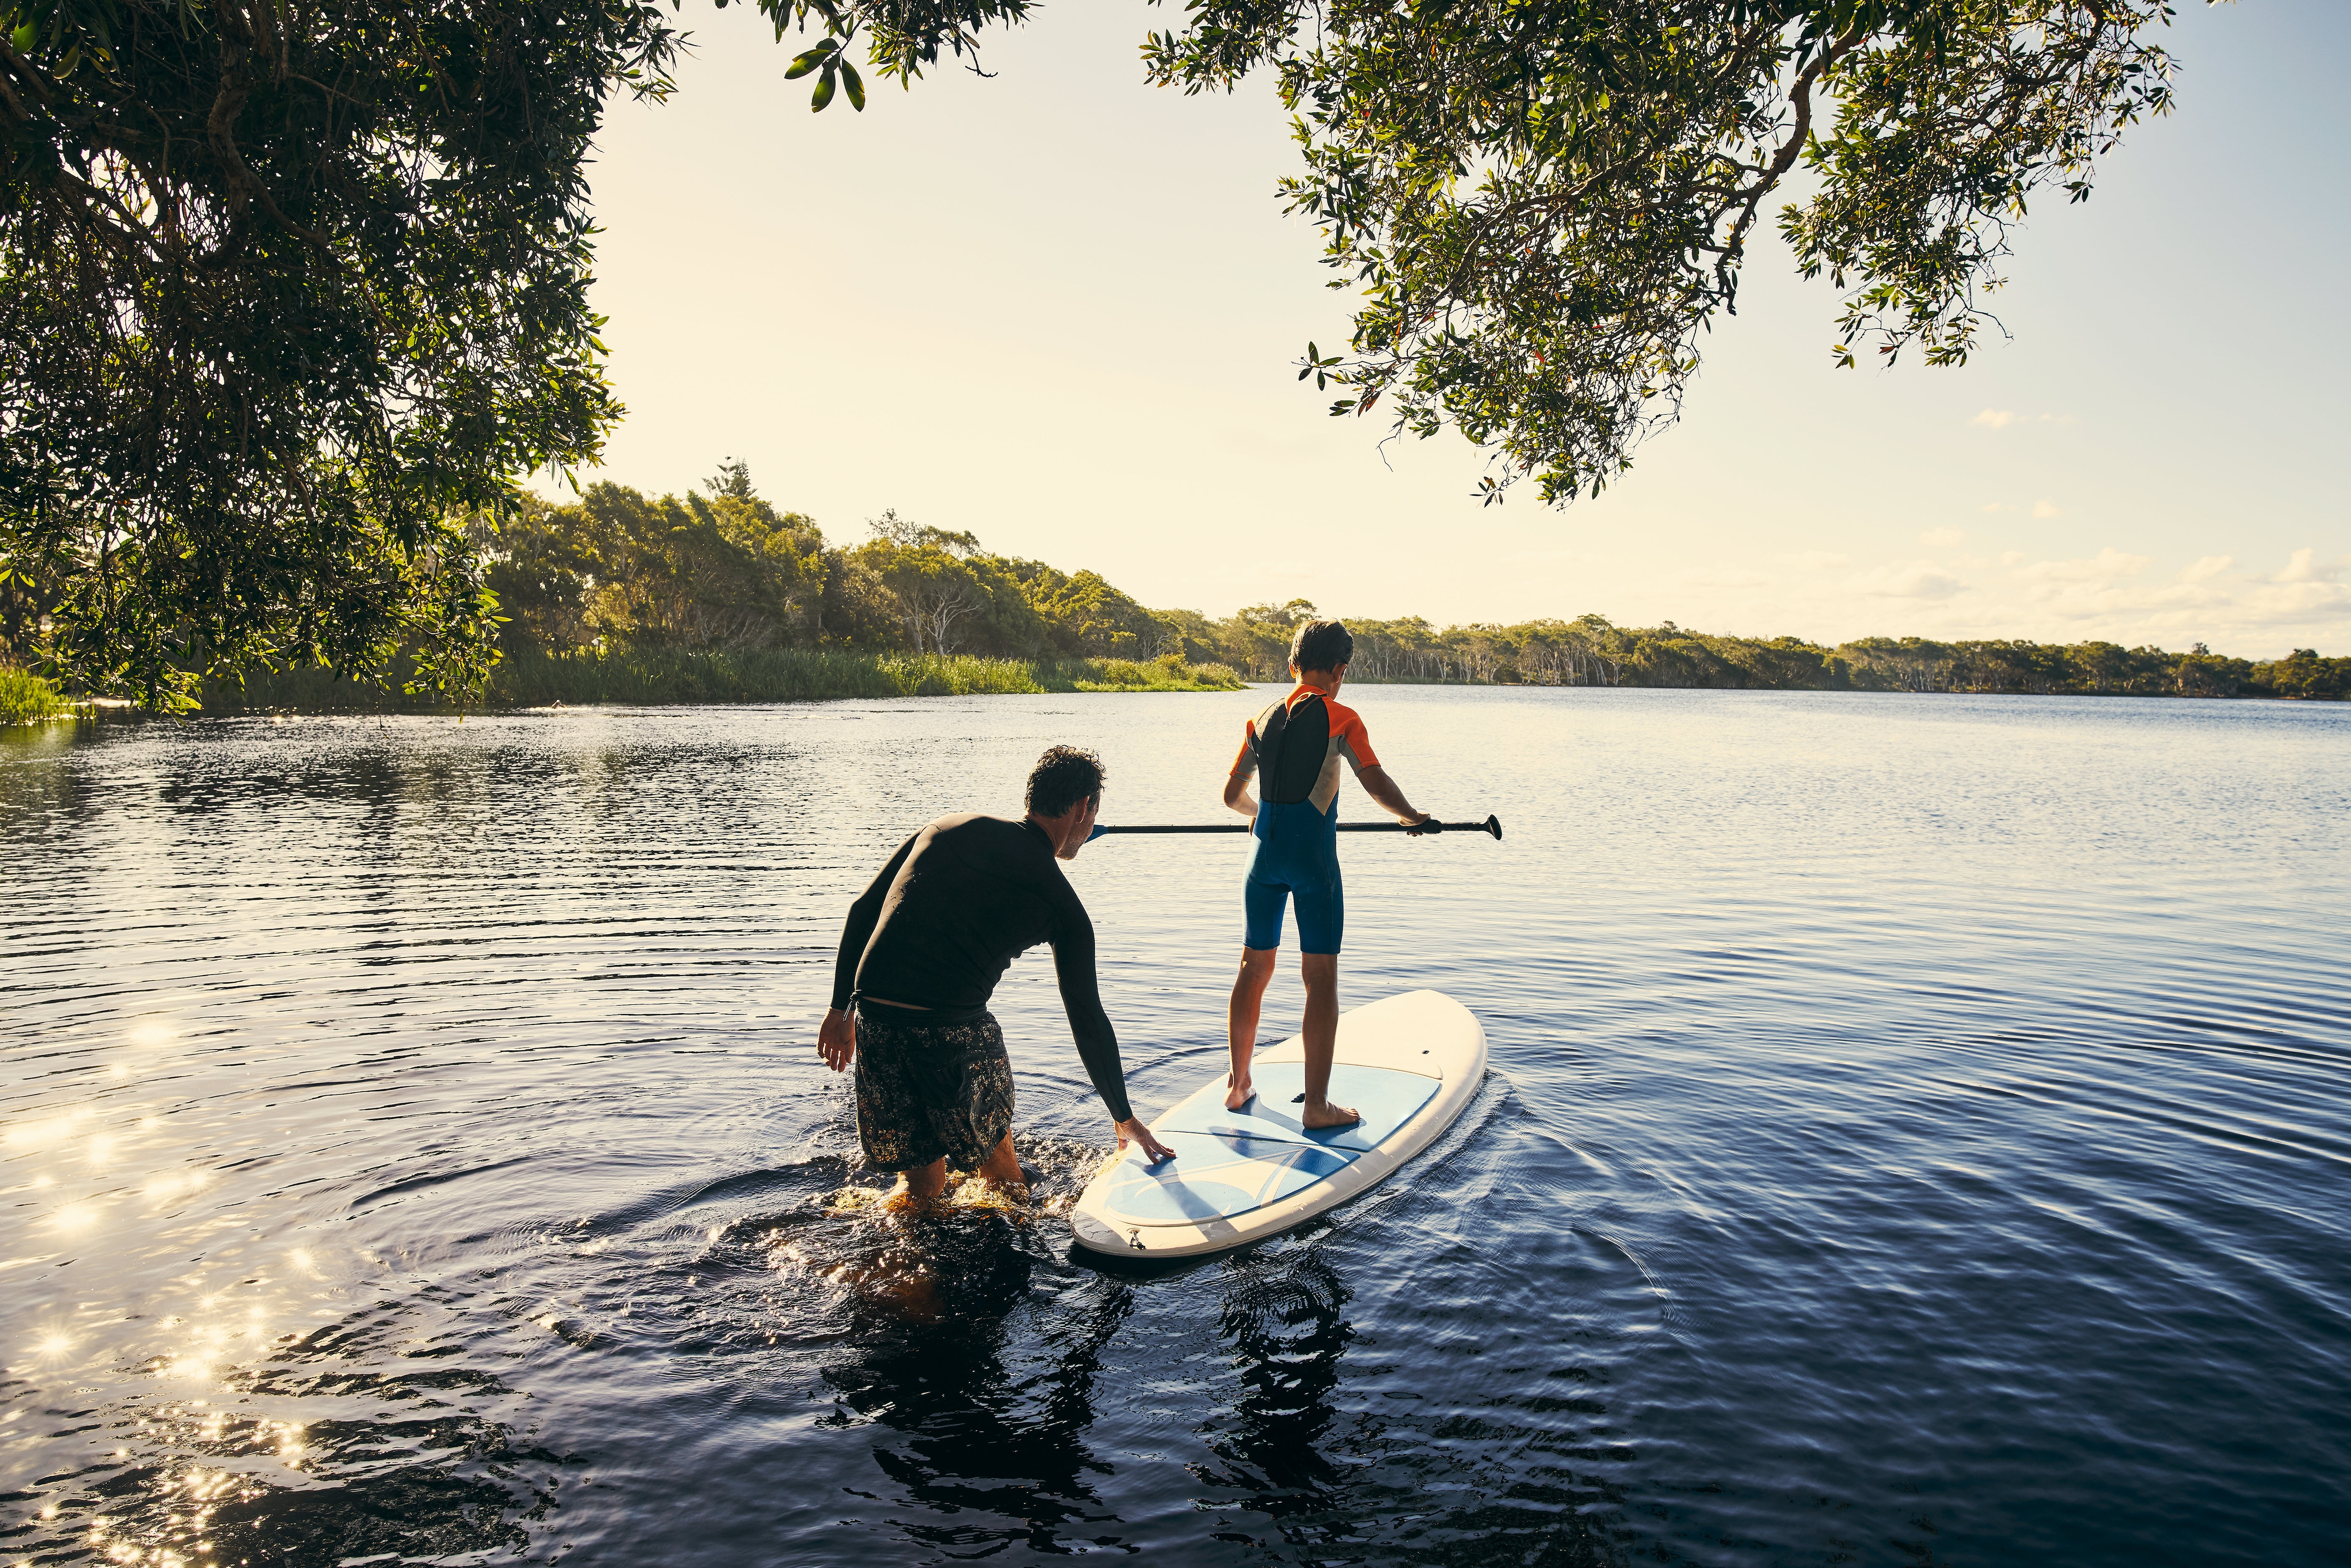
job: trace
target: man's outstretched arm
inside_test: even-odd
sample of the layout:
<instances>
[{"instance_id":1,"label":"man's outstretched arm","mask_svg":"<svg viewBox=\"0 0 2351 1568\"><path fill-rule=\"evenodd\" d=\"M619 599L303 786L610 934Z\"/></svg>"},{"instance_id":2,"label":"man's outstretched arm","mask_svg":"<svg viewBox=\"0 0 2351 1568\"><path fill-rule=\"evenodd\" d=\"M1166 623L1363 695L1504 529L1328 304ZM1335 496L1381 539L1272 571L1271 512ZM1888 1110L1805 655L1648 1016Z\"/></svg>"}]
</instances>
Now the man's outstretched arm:
<instances>
[{"instance_id":1,"label":"man's outstretched arm","mask_svg":"<svg viewBox=\"0 0 2351 1568\"><path fill-rule=\"evenodd\" d=\"M1151 1164L1174 1156L1174 1152L1160 1142L1134 1113L1125 1093L1123 1066L1115 1034L1099 997L1093 933L1090 919L1072 894L1060 918L1052 944L1058 983L1081 1060L1113 1120L1121 1150L1131 1139L1139 1141Z\"/></svg>"}]
</instances>

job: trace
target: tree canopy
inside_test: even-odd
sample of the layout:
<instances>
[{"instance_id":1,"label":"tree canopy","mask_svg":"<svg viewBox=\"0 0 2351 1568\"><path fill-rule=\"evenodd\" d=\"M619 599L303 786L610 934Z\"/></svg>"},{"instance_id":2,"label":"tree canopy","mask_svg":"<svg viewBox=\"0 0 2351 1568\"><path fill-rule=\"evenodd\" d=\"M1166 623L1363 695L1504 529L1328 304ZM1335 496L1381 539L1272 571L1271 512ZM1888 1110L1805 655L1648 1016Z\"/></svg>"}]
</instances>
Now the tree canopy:
<instances>
[{"instance_id":1,"label":"tree canopy","mask_svg":"<svg viewBox=\"0 0 2351 1568\"><path fill-rule=\"evenodd\" d=\"M1426 436L1449 424L1495 451L1486 495L1530 475L1551 502L1596 491L1625 467L1642 435L1675 417L1711 317L1735 308L1740 271L1766 202L1801 166L1813 189L1777 217L1802 269L1845 289L1836 352L1849 365L1859 344L1890 361L1914 344L1930 364L1963 363L1984 321L1982 297L1997 287L2010 225L2044 186L2085 198L2095 161L2133 120L2170 109L2170 60L2150 35L2172 12L2168 0L1337 0L1311 6L1256 0L1194 0L1187 28L1155 37L1144 53L1155 79L1195 91L1228 86L1256 68L1274 71L1308 169L1280 183L1290 205L1320 224L1339 284L1364 291L1349 352L1311 356L1305 371L1346 389L1332 413L1364 414L1387 401L1394 429Z\"/></svg>"},{"instance_id":2,"label":"tree canopy","mask_svg":"<svg viewBox=\"0 0 2351 1568\"><path fill-rule=\"evenodd\" d=\"M494 602L480 581L478 520L510 513L521 475L589 460L621 410L606 383L587 290L593 255L584 158L611 90L663 91L676 38L654 5L515 0L385 5L278 0L200 6L166 0L36 0L0 19L0 110L9 159L0 188L0 570L24 580L52 624L51 658L91 687L165 704L204 667L273 660L372 669L406 646L429 679L471 676L489 650Z\"/></svg>"},{"instance_id":3,"label":"tree canopy","mask_svg":"<svg viewBox=\"0 0 2351 1568\"><path fill-rule=\"evenodd\" d=\"M347 0L0 0L0 593L14 622L42 624L44 654L86 686L168 704L204 669L310 662L366 674L404 651L423 680L471 680L493 652L498 598L486 580L483 546L517 510L522 476L590 463L622 410L602 376L585 156L611 95L664 96L682 35L650 0L474 0L361 5ZM1963 362L1983 326L2011 225L2038 192L2085 197L2096 162L2132 121L2171 107L2164 0L1191 0L1183 23L1144 42L1150 78L1194 93L1269 72L1293 112L1306 167L1281 192L1322 228L1334 287L1361 291L1351 344L1300 366L1348 414L1426 437L1449 426L1493 451L1487 498L1526 477L1552 503L1597 491L1677 408L1711 319L1734 308L1746 250L1773 193L1802 169L1809 193L1776 215L1802 266L1845 290L1838 351ZM817 35L786 73L813 78L811 107L867 100L852 56L903 84L979 47L985 29L1028 21L1029 0L758 0L779 37Z\"/></svg>"},{"instance_id":4,"label":"tree canopy","mask_svg":"<svg viewBox=\"0 0 2351 1568\"><path fill-rule=\"evenodd\" d=\"M810 516L778 509L757 493L746 465L726 463L701 493L653 497L615 484L593 485L571 506L529 501L489 549L490 580L509 617L500 632L517 664L542 672L585 656L593 669L618 653L727 657L783 648L1048 661L1077 659L1163 661L1196 669L1223 667L1252 681L1284 680L1295 628L1322 613L1308 599L1246 606L1226 617L1144 606L1095 572L995 554L969 533L945 530L889 512L868 522L862 541L832 543ZM2093 641L2070 645L1869 636L1832 646L1800 638L1717 635L1678 626L1622 627L1590 612L1574 618L1439 627L1422 618L1346 618L1355 641L1350 678L1374 682L1455 682L1593 686L2339 698L2351 692L2351 658L2322 658L2307 649L2269 663Z\"/></svg>"}]
</instances>

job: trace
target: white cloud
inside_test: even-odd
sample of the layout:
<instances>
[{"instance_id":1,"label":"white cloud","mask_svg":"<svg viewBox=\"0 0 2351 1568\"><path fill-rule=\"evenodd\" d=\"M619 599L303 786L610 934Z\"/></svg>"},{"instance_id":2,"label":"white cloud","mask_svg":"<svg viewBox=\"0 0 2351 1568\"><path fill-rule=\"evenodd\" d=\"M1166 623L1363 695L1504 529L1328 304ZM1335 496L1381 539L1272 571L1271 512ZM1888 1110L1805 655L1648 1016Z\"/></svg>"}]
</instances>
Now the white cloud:
<instances>
[{"instance_id":1,"label":"white cloud","mask_svg":"<svg viewBox=\"0 0 2351 1568\"><path fill-rule=\"evenodd\" d=\"M2292 552L2288 567L2270 580L2283 584L2312 583L2332 583L2339 580L2345 563L2339 562L2322 564L2316 562L2314 549L2304 548Z\"/></svg>"},{"instance_id":2,"label":"white cloud","mask_svg":"<svg viewBox=\"0 0 2351 1568\"><path fill-rule=\"evenodd\" d=\"M2187 608L2210 596L2206 590L2194 587L2169 587L2152 591L2126 585L2151 565L2151 558L2106 547L2095 557L2041 560L2017 569L2013 574L2025 587L2025 597L2043 612L2068 621L2099 620L2133 611L2145 611L2184 601Z\"/></svg>"},{"instance_id":3,"label":"white cloud","mask_svg":"<svg viewBox=\"0 0 2351 1568\"><path fill-rule=\"evenodd\" d=\"M1926 561L1905 566L1881 568L1855 580L1848 586L1855 591L1870 597L1933 601L1947 600L1965 590L1968 584L1940 567Z\"/></svg>"},{"instance_id":4,"label":"white cloud","mask_svg":"<svg viewBox=\"0 0 2351 1568\"><path fill-rule=\"evenodd\" d=\"M1918 537L1919 542L1929 547L1943 548L1954 547L1965 542L1969 536L1965 530L1953 528L1942 528L1924 531Z\"/></svg>"},{"instance_id":5,"label":"white cloud","mask_svg":"<svg viewBox=\"0 0 2351 1568\"><path fill-rule=\"evenodd\" d=\"M2050 425L2069 426L2078 423L2072 414L2044 413L2037 415L2023 415L2012 410L1986 408L1971 418L1970 423L1992 429L2001 429L2020 422Z\"/></svg>"},{"instance_id":6,"label":"white cloud","mask_svg":"<svg viewBox=\"0 0 2351 1568\"><path fill-rule=\"evenodd\" d=\"M2040 561L2022 569L2018 575L2029 580L2048 582L2109 584L2143 572L2152 559L2143 555L2132 555L2107 546L2095 558Z\"/></svg>"},{"instance_id":7,"label":"white cloud","mask_svg":"<svg viewBox=\"0 0 2351 1568\"><path fill-rule=\"evenodd\" d=\"M2064 516L2063 510L2047 498L2037 500L2032 510L2032 516L2038 519L2052 519Z\"/></svg>"},{"instance_id":8,"label":"white cloud","mask_svg":"<svg viewBox=\"0 0 2351 1568\"><path fill-rule=\"evenodd\" d=\"M1706 566L1676 564L1664 577L1668 602L1651 621L1688 602L1681 620L1709 628L1725 615L1742 618L1755 628L1788 627L1833 641L1872 630L1941 637L2025 637L2052 643L2092 639L2184 649L2200 641L2227 654L2272 658L2290 646L2314 646L2327 653L2351 653L2351 558L2322 542L2308 552L2276 546L2255 566L2227 553L2173 559L2115 544L2077 557L1957 549L1926 550L1908 559L1858 552L1853 560L1830 550L1792 551Z\"/></svg>"}]
</instances>

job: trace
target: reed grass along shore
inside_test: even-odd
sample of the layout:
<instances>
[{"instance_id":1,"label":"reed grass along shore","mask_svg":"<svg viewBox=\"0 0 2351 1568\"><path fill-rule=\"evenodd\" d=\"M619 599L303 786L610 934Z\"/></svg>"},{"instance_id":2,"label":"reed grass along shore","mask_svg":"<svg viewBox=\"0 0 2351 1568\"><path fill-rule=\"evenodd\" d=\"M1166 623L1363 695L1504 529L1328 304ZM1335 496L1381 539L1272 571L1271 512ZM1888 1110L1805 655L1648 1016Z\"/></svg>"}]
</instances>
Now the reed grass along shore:
<instances>
[{"instance_id":1,"label":"reed grass along shore","mask_svg":"<svg viewBox=\"0 0 2351 1568\"><path fill-rule=\"evenodd\" d=\"M622 648L561 654L526 650L511 653L494 667L486 688L473 700L410 696L334 677L329 672L309 669L252 675L241 685L212 682L204 689L204 711L397 711L410 709L507 709L556 706L662 706L1069 692L1191 692L1242 689L1239 676L1223 665L1115 659L1032 660L839 650L768 649L728 653Z\"/></svg>"}]
</instances>

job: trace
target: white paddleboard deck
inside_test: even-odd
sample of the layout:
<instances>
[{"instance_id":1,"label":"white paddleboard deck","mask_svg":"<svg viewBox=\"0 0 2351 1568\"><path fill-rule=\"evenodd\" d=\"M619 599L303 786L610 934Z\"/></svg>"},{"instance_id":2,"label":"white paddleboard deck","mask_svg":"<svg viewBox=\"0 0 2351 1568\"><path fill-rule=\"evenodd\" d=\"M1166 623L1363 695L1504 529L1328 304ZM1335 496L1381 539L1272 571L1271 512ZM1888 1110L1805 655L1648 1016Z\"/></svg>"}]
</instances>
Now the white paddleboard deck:
<instances>
[{"instance_id":1,"label":"white paddleboard deck","mask_svg":"<svg viewBox=\"0 0 2351 1568\"><path fill-rule=\"evenodd\" d=\"M1237 1112L1224 1109L1224 1072L1150 1123L1151 1128L1178 1156L1150 1166L1134 1145L1097 1173L1071 1212L1075 1239L1089 1249L1130 1257L1177 1257L1221 1250L1280 1232L1367 1190L1431 1143L1466 1109L1485 1076L1488 1051L1483 1028L1467 1008L1437 991L1422 990L1394 996L1341 1016L1329 1097L1361 1113L1362 1121L1348 1127L1309 1131L1297 1120L1303 1081L1303 1040L1296 1036L1256 1056L1251 1071L1256 1097Z\"/></svg>"}]
</instances>

